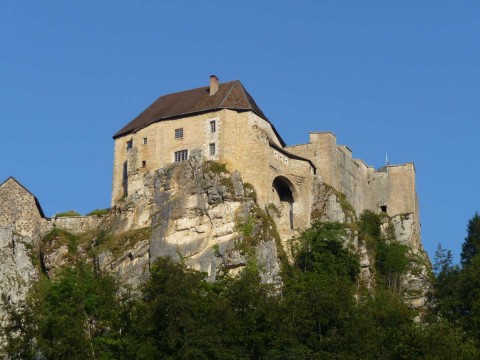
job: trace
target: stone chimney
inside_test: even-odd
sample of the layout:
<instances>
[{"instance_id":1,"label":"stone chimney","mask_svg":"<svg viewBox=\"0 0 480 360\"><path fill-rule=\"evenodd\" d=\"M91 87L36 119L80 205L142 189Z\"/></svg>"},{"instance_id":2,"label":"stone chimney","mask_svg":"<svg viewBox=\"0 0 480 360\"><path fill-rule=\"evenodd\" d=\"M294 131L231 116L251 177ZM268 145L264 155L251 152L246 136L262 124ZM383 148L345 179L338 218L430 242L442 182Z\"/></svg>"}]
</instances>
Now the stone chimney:
<instances>
[{"instance_id":1,"label":"stone chimney","mask_svg":"<svg viewBox=\"0 0 480 360\"><path fill-rule=\"evenodd\" d=\"M219 88L219 80L216 75L211 75L210 78L210 96L214 95L217 92Z\"/></svg>"}]
</instances>

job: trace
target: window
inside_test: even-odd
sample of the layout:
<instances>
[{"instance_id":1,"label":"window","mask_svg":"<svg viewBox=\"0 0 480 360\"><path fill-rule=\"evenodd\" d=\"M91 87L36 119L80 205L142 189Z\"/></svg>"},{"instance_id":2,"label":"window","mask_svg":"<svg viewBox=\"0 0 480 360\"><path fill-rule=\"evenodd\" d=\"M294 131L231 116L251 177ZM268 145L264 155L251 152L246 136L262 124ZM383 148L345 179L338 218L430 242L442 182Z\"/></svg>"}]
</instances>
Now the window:
<instances>
[{"instance_id":1,"label":"window","mask_svg":"<svg viewBox=\"0 0 480 360\"><path fill-rule=\"evenodd\" d=\"M128 178L128 164L126 160L123 164L122 180L123 182L127 182Z\"/></svg>"},{"instance_id":2,"label":"window","mask_svg":"<svg viewBox=\"0 0 480 360\"><path fill-rule=\"evenodd\" d=\"M174 162L179 162L184 161L188 159L188 150L182 150L180 151L176 151L174 154Z\"/></svg>"},{"instance_id":3,"label":"window","mask_svg":"<svg viewBox=\"0 0 480 360\"><path fill-rule=\"evenodd\" d=\"M210 143L209 146L209 150L211 151L209 151L211 156L216 155L216 148L215 143Z\"/></svg>"},{"instance_id":4,"label":"window","mask_svg":"<svg viewBox=\"0 0 480 360\"><path fill-rule=\"evenodd\" d=\"M126 149L127 147L127 151L133 148L133 140L128 140L126 144L127 144Z\"/></svg>"},{"instance_id":5,"label":"window","mask_svg":"<svg viewBox=\"0 0 480 360\"><path fill-rule=\"evenodd\" d=\"M143 143L145 146L148 142L147 137L144 137L143 139Z\"/></svg>"},{"instance_id":6,"label":"window","mask_svg":"<svg viewBox=\"0 0 480 360\"><path fill-rule=\"evenodd\" d=\"M146 166L146 162L144 159L142 162L142 168L145 168Z\"/></svg>"},{"instance_id":7,"label":"window","mask_svg":"<svg viewBox=\"0 0 480 360\"><path fill-rule=\"evenodd\" d=\"M211 133L215 133L216 131L216 122L217 121L214 120L210 121L210 131Z\"/></svg>"},{"instance_id":8,"label":"window","mask_svg":"<svg viewBox=\"0 0 480 360\"><path fill-rule=\"evenodd\" d=\"M382 213L387 213L387 205L381 205L380 208Z\"/></svg>"},{"instance_id":9,"label":"window","mask_svg":"<svg viewBox=\"0 0 480 360\"><path fill-rule=\"evenodd\" d=\"M178 128L180 129L175 129L175 139L179 139L183 138L183 128Z\"/></svg>"}]
</instances>

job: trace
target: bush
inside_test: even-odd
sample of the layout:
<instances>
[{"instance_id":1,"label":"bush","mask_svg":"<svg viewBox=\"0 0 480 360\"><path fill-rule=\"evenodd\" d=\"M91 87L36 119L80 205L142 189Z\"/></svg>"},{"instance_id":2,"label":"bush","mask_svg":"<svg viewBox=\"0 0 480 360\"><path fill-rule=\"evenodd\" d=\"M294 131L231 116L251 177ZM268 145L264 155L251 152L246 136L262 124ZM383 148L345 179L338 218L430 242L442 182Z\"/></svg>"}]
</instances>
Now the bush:
<instances>
[{"instance_id":1,"label":"bush","mask_svg":"<svg viewBox=\"0 0 480 360\"><path fill-rule=\"evenodd\" d=\"M88 216L94 216L101 217L109 214L110 210L111 209L108 208L104 209L97 209L93 210L86 215Z\"/></svg>"},{"instance_id":2,"label":"bush","mask_svg":"<svg viewBox=\"0 0 480 360\"><path fill-rule=\"evenodd\" d=\"M73 210L69 210L67 211L58 213L54 215L54 217L55 219L59 217L71 217L82 216L81 214Z\"/></svg>"},{"instance_id":3,"label":"bush","mask_svg":"<svg viewBox=\"0 0 480 360\"><path fill-rule=\"evenodd\" d=\"M223 173L228 173L227 169L226 168L226 164L217 162L215 161L208 161L206 164L206 170L210 172L218 174Z\"/></svg>"}]
</instances>

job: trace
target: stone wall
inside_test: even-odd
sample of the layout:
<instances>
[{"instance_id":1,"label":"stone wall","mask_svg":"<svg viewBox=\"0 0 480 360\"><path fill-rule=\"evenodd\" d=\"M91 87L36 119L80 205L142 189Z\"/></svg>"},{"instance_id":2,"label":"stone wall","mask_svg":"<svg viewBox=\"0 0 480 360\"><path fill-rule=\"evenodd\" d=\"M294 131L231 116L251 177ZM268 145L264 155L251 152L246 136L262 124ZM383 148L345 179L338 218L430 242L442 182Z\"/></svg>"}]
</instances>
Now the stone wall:
<instances>
[{"instance_id":1,"label":"stone wall","mask_svg":"<svg viewBox=\"0 0 480 360\"><path fill-rule=\"evenodd\" d=\"M292 191L298 195L293 208L296 215L296 227L308 227L311 199L311 184L315 171L308 161L296 158L281 148L280 142L269 123L250 111L241 112L230 110L219 111L172 120L162 121L151 125L133 134L126 135L115 140L115 151L112 202L112 207L121 199L125 192L122 182L125 162L127 163L128 185L128 193L140 193L145 186L144 175L150 171L161 168L173 162L175 151L188 150L189 155L200 151L207 160L216 160L226 164L229 171L239 171L246 182L251 183L256 190L259 203L263 205L275 202L275 197L272 193L272 183L276 177L283 176L288 179L292 185ZM175 139L175 129L183 128L183 138ZM216 144L216 155L210 155L209 144ZM210 126L211 121L216 121L216 131L212 133ZM126 145L132 140L132 148Z\"/></svg>"},{"instance_id":2,"label":"stone wall","mask_svg":"<svg viewBox=\"0 0 480 360\"><path fill-rule=\"evenodd\" d=\"M38 234L45 225L47 221L43 216L43 212L35 197L14 178L10 177L5 182L0 185L0 227L13 225L15 233L37 239Z\"/></svg>"},{"instance_id":3,"label":"stone wall","mask_svg":"<svg viewBox=\"0 0 480 360\"><path fill-rule=\"evenodd\" d=\"M400 165L388 165L376 171L361 160L353 158L351 150L345 146L337 145L335 134L328 132L322 133L310 133L310 143L287 147L286 149L295 154L312 160L322 181L345 195L347 200L359 214L368 209L374 212L386 211L389 216L411 213L416 214L418 220L418 209L415 182L415 169L412 163Z\"/></svg>"},{"instance_id":4,"label":"stone wall","mask_svg":"<svg viewBox=\"0 0 480 360\"><path fill-rule=\"evenodd\" d=\"M60 217L51 219L48 223L47 227L47 231L52 229L55 227L63 229L70 232L74 234L78 234L93 230L98 229L102 222L104 218L97 216L76 216L74 217Z\"/></svg>"}]
</instances>

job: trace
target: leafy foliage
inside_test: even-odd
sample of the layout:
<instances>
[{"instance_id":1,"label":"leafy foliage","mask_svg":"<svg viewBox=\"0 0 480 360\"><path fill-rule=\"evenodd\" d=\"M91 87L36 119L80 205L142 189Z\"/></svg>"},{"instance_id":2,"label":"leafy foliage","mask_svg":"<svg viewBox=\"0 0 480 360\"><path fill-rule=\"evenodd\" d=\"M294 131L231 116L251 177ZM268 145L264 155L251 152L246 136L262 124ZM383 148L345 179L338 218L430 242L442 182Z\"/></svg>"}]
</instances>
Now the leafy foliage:
<instances>
[{"instance_id":1,"label":"leafy foliage","mask_svg":"<svg viewBox=\"0 0 480 360\"><path fill-rule=\"evenodd\" d=\"M237 278L225 274L214 283L207 283L205 274L190 269L167 258L160 258L151 266L149 278L136 295L118 284L112 277L94 271L84 263L63 270L52 280L42 277L23 306L11 306L8 301L4 301L10 322L1 332L7 342L4 356L14 359L157 359L454 359L475 359L479 356L474 342L466 336L467 332L448 321L448 317L432 316L429 323L418 325L412 321L415 314L406 307L398 294L381 287L371 296L355 299L359 269L358 258L343 246L348 234L344 226L336 223L316 223L296 238L292 264L283 266L283 286L262 284L257 264L252 259ZM401 250L377 246L377 264L383 273L402 271ZM378 237L376 218L368 214L360 226L364 236ZM441 265L438 269L449 276L459 271L451 268L447 253L440 251ZM473 258L469 266L471 271L466 278L477 286L477 258ZM69 240L69 234L57 231L49 236L56 241L62 236ZM455 292L445 283L445 294ZM106 235L98 240L100 245L108 240ZM474 302L477 295L474 291L468 299ZM448 305L439 302L443 314ZM476 314L476 307L470 307L471 314ZM464 309L464 303L459 301L459 309Z\"/></svg>"},{"instance_id":2,"label":"leafy foliage","mask_svg":"<svg viewBox=\"0 0 480 360\"><path fill-rule=\"evenodd\" d=\"M382 221L380 216L366 209L361 215L358 224L360 238L364 240L375 258L375 268L380 284L392 291L400 293L401 289L401 277L409 267L410 260L407 256L408 247L402 244L395 242L393 231L387 232L388 239L383 237L381 227Z\"/></svg>"}]
</instances>

